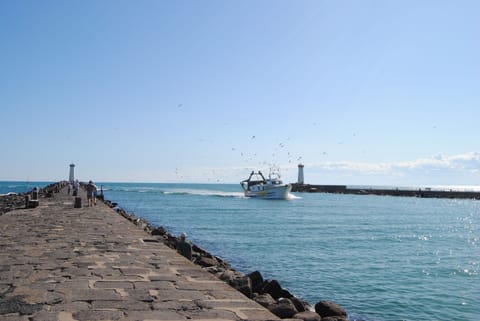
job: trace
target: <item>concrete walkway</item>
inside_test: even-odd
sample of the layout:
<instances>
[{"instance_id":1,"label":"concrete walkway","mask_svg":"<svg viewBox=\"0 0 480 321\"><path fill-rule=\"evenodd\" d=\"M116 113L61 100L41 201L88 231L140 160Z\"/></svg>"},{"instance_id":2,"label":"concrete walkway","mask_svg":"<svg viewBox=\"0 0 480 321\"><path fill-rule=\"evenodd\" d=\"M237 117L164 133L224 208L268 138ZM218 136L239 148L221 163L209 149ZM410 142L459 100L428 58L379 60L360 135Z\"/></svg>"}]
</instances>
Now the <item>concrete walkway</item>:
<instances>
[{"instance_id":1,"label":"concrete walkway","mask_svg":"<svg viewBox=\"0 0 480 321\"><path fill-rule=\"evenodd\" d=\"M100 202L94 207L86 207L85 193L81 192L83 208L74 208L74 197L66 195L65 189L50 198L40 198L39 208L10 211L0 217L0 320L46 321L51 320L219 320L279 320L275 315L175 252Z\"/></svg>"}]
</instances>

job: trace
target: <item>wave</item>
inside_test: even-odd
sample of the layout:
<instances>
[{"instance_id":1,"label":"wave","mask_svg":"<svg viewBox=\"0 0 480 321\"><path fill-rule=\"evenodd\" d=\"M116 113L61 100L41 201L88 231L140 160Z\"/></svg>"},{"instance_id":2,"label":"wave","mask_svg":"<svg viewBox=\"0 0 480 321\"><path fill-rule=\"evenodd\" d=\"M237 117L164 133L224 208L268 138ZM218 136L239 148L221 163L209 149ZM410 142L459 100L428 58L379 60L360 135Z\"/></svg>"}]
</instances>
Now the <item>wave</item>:
<instances>
[{"instance_id":1,"label":"wave","mask_svg":"<svg viewBox=\"0 0 480 321\"><path fill-rule=\"evenodd\" d=\"M109 186L103 188L103 191L111 192L130 193L156 194L171 195L187 195L204 196L225 197L240 198L244 197L243 192L217 190L196 188L183 187L149 186Z\"/></svg>"},{"instance_id":2,"label":"wave","mask_svg":"<svg viewBox=\"0 0 480 321\"><path fill-rule=\"evenodd\" d=\"M300 199L302 199L302 197L295 195L291 193L289 193L287 197L287 200Z\"/></svg>"},{"instance_id":3,"label":"wave","mask_svg":"<svg viewBox=\"0 0 480 321\"><path fill-rule=\"evenodd\" d=\"M228 186L224 191L220 185L215 189L208 188L197 186L194 187L190 186L149 186L137 185L131 186L122 185L118 186L105 186L102 190L109 192L132 193L174 195L182 195L203 196L229 198L246 198L243 191ZM300 199L303 197L290 193L287 199L289 200Z\"/></svg>"},{"instance_id":4,"label":"wave","mask_svg":"<svg viewBox=\"0 0 480 321\"><path fill-rule=\"evenodd\" d=\"M161 189L157 187L139 187L115 186L102 187L103 191L121 192L130 193L157 193L162 192L162 189Z\"/></svg>"},{"instance_id":5,"label":"wave","mask_svg":"<svg viewBox=\"0 0 480 321\"><path fill-rule=\"evenodd\" d=\"M207 196L224 197L239 198L243 198L245 197L243 193L241 192L221 191L215 190L193 189L184 188L180 188L178 189L174 189L166 191L163 191L163 194L170 195L188 195Z\"/></svg>"},{"instance_id":6,"label":"wave","mask_svg":"<svg viewBox=\"0 0 480 321\"><path fill-rule=\"evenodd\" d=\"M247 198L243 192L223 191L217 190L195 189L184 188L174 189L175 190L164 191L163 194L170 195L185 195L208 196L221 197L234 198ZM301 199L301 197L295 195L290 193L287 198L289 200L297 199Z\"/></svg>"}]
</instances>

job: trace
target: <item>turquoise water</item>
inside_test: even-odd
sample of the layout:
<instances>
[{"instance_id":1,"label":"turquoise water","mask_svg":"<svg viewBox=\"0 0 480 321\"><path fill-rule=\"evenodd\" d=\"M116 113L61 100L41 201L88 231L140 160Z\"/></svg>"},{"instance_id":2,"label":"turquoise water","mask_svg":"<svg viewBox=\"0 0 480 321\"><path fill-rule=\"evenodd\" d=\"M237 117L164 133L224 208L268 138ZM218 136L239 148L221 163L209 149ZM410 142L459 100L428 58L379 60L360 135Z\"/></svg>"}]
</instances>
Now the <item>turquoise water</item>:
<instances>
[{"instance_id":1,"label":"turquoise water","mask_svg":"<svg viewBox=\"0 0 480 321\"><path fill-rule=\"evenodd\" d=\"M286 201L250 199L244 198L239 185L229 185L104 183L105 198L120 203L125 209L147 219L151 224L165 226L174 234L187 233L189 238L212 253L225 259L240 271L248 273L258 269L266 278L276 279L293 294L314 304L321 300L333 300L346 308L351 320L470 320L480 320L480 201L469 200L429 199L395 197L296 193L296 198Z\"/></svg>"},{"instance_id":2,"label":"turquoise water","mask_svg":"<svg viewBox=\"0 0 480 321\"><path fill-rule=\"evenodd\" d=\"M52 183L53 182L41 182L19 181L0 181L0 195L10 193L10 192L15 193L20 193L27 192L31 191L34 187L44 187Z\"/></svg>"}]
</instances>

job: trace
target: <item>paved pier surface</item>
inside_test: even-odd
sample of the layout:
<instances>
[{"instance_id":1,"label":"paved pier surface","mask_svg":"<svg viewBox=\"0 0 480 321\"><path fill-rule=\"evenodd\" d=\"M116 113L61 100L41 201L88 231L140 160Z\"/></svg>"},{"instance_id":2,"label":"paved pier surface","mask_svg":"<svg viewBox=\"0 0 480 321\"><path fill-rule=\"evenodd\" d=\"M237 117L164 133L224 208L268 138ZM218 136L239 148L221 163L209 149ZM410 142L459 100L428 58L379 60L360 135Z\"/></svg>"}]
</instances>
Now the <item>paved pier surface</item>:
<instances>
[{"instance_id":1,"label":"paved pier surface","mask_svg":"<svg viewBox=\"0 0 480 321\"><path fill-rule=\"evenodd\" d=\"M279 320L275 315L175 252L100 202L94 207L86 207L85 194L81 192L83 208L74 208L74 199L63 190L52 198L40 198L39 208L10 211L0 217L0 320L46 321L53 320L69 321L76 320L254 320Z\"/></svg>"}]
</instances>

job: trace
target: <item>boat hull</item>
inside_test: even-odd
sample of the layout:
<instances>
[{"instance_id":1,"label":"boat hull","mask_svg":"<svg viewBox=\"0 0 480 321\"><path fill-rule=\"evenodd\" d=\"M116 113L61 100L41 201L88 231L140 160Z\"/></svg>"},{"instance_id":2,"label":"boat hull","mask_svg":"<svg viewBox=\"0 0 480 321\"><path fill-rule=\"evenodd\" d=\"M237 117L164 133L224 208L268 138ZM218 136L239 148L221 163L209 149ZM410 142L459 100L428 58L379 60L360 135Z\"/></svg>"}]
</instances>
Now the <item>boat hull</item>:
<instances>
[{"instance_id":1,"label":"boat hull","mask_svg":"<svg viewBox=\"0 0 480 321\"><path fill-rule=\"evenodd\" d=\"M257 190L245 190L245 196L248 197L268 199L288 199L289 195L291 191L292 187L290 184L286 184L288 185L276 186L271 186L269 187L265 186L265 188Z\"/></svg>"}]
</instances>

